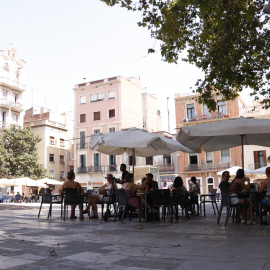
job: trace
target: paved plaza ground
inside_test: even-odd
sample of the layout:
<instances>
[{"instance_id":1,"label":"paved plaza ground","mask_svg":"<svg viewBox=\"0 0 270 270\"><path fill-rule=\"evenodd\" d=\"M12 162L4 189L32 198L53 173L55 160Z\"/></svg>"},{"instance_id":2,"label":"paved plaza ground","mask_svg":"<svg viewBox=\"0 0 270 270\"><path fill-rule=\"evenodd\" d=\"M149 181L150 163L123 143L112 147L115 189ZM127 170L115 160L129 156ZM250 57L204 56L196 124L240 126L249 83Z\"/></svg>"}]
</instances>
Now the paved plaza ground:
<instances>
[{"instance_id":1,"label":"paved plaza ground","mask_svg":"<svg viewBox=\"0 0 270 270\"><path fill-rule=\"evenodd\" d=\"M77 220L64 220L60 218L60 205L54 205L51 219L47 219L48 205L44 206L41 216L37 218L39 204L31 203L6 204L0 203L1 224L0 235L0 269L127 269L131 270L140 269L202 269L213 270L221 269L270 270L270 226L234 224L230 220L228 226L224 226L225 216L222 217L220 226L216 224L216 217L208 204L207 208L207 217L194 217L188 220L181 216L179 222L171 224L167 221L152 223L153 222L140 223L135 219L131 221L125 218L123 226L111 219L106 223L101 220L90 220L86 217L83 221Z\"/></svg>"}]
</instances>

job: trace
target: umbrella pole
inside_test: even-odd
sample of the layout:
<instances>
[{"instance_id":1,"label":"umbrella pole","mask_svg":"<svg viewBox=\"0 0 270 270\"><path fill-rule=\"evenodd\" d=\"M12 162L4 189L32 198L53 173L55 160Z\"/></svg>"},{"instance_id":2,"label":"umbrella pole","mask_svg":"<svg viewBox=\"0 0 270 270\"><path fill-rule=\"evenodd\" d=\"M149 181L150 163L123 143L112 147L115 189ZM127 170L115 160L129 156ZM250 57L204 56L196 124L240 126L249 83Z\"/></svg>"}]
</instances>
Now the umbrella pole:
<instances>
[{"instance_id":1,"label":"umbrella pole","mask_svg":"<svg viewBox=\"0 0 270 270\"><path fill-rule=\"evenodd\" d=\"M133 178L135 179L134 167L135 159L135 148L132 148L132 161L133 169L132 174L133 172Z\"/></svg>"},{"instance_id":2,"label":"umbrella pole","mask_svg":"<svg viewBox=\"0 0 270 270\"><path fill-rule=\"evenodd\" d=\"M242 169L244 169L244 147L243 143L244 135L241 135L241 140L242 154Z\"/></svg>"}]
</instances>

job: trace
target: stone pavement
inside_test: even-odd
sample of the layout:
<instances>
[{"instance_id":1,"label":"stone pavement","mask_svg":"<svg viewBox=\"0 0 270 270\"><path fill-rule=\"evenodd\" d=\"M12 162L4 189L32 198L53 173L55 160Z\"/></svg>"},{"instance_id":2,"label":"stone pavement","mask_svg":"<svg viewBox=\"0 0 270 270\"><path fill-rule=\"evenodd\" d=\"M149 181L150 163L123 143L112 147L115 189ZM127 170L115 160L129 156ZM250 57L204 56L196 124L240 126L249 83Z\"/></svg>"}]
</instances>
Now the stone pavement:
<instances>
[{"instance_id":1,"label":"stone pavement","mask_svg":"<svg viewBox=\"0 0 270 270\"><path fill-rule=\"evenodd\" d=\"M37 218L39 204L31 203L12 204L0 203L0 226L0 269L115 269L119 270L124 269L134 270L139 269L205 269L210 270L215 269L262 270L270 270L269 244L270 240L270 226L235 224L230 220L228 226L224 226L225 216L222 216L220 225L216 225L216 218L208 204L207 209L207 217L194 217L188 220L181 216L178 223L161 222L151 223L140 223L136 220L125 219L123 225L110 219L107 223L99 220L90 220L86 217L83 221L77 220L64 220L60 218L60 206L53 205L52 219L47 219L48 206L44 205L40 219Z\"/></svg>"}]
</instances>

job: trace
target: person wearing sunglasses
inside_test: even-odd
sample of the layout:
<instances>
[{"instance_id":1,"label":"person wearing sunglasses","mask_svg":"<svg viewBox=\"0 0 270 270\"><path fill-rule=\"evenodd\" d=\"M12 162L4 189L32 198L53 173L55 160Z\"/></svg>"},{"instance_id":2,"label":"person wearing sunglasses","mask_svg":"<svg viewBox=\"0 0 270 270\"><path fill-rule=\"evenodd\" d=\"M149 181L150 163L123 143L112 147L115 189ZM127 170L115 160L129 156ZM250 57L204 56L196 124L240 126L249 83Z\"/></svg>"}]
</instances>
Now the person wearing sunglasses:
<instances>
[{"instance_id":1,"label":"person wearing sunglasses","mask_svg":"<svg viewBox=\"0 0 270 270\"><path fill-rule=\"evenodd\" d=\"M230 186L230 181L229 183L230 175L229 171L224 171L222 174L222 178L220 183L219 186L220 189L224 188L224 189L226 188L229 192Z\"/></svg>"}]
</instances>

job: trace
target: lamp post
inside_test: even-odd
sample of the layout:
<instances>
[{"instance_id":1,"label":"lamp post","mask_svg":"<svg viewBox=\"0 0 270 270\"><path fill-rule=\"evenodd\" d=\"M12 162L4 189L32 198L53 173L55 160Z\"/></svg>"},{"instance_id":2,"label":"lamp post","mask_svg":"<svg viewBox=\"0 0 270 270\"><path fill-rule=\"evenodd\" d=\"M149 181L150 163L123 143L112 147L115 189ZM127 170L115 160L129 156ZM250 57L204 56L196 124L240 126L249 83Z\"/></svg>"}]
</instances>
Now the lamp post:
<instances>
[{"instance_id":1,"label":"lamp post","mask_svg":"<svg viewBox=\"0 0 270 270\"><path fill-rule=\"evenodd\" d=\"M265 14L269 14L270 16L270 0L267 2L269 3L265 5L263 9L263 11Z\"/></svg>"}]
</instances>

